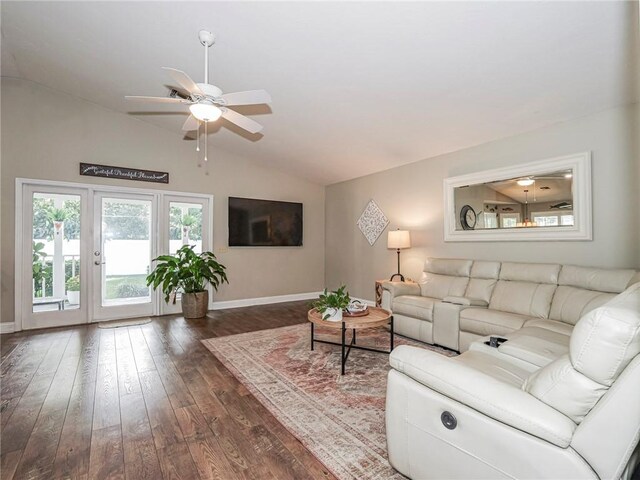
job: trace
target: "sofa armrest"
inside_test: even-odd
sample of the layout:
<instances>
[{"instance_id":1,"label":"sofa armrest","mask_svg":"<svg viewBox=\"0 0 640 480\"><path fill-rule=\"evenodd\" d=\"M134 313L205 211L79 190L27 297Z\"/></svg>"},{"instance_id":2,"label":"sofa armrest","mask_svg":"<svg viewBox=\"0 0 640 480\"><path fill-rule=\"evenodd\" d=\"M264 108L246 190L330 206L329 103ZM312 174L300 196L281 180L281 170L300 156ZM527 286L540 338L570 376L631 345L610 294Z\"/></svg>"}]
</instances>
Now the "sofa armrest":
<instances>
[{"instance_id":1,"label":"sofa armrest","mask_svg":"<svg viewBox=\"0 0 640 480\"><path fill-rule=\"evenodd\" d=\"M542 439L562 448L569 447L576 425L572 420L519 388L501 381L467 365L429 350L404 345L394 349L390 356L390 364L396 370L403 373L420 383L434 390L498 421Z\"/></svg>"},{"instance_id":2,"label":"sofa armrest","mask_svg":"<svg viewBox=\"0 0 640 480\"><path fill-rule=\"evenodd\" d=\"M393 299L398 296L407 295L421 295L421 290L419 284L415 283L405 282L400 282L386 281L381 284L383 290L389 291Z\"/></svg>"},{"instance_id":3,"label":"sofa armrest","mask_svg":"<svg viewBox=\"0 0 640 480\"><path fill-rule=\"evenodd\" d=\"M452 296L448 296L443 299L443 302L455 304L459 305L468 306L487 307L489 302L479 299L464 297Z\"/></svg>"}]
</instances>

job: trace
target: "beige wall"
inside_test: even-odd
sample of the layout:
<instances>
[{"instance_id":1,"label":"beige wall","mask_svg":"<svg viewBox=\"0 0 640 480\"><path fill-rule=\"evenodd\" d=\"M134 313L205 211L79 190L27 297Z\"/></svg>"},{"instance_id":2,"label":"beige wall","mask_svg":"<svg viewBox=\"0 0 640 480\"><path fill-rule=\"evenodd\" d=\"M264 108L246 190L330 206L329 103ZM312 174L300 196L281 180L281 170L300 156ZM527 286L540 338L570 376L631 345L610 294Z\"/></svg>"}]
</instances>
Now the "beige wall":
<instances>
[{"instance_id":1,"label":"beige wall","mask_svg":"<svg viewBox=\"0 0 640 480\"><path fill-rule=\"evenodd\" d=\"M388 277L395 271L396 253L386 249L386 230L371 248L357 227L355 222L370 199L374 199L390 221L388 229L402 228L411 230L413 249L402 251L402 272L410 277L418 278L426 256L457 257L538 262L558 262L608 267L640 267L640 223L637 212L640 205L638 167L640 156L640 125L638 104L610 110L536 131L425 160L376 174L329 186L326 193L326 272L327 286L333 288L345 283L353 295L369 299L374 298L374 280ZM577 242L479 242L469 243L443 242L443 178L584 151L592 151L593 203L593 241Z\"/></svg>"},{"instance_id":2,"label":"beige wall","mask_svg":"<svg viewBox=\"0 0 640 480\"><path fill-rule=\"evenodd\" d=\"M130 117L22 80L2 78L1 213L1 254L2 322L13 321L14 235L15 181L17 177L104 184L214 194L214 250L221 262L227 265L231 284L222 287L214 299L227 300L320 291L324 284L324 187L256 164L248 160L211 148L209 175L197 167L194 142L184 141L179 133L167 131ZM238 196L304 202L304 246L300 248L232 248L220 254L219 248L227 245L227 196ZM80 177L78 173L79 162L85 162L143 168L170 172L170 184L165 186L147 183ZM210 135L210 146L215 145L215 135Z\"/></svg>"}]
</instances>

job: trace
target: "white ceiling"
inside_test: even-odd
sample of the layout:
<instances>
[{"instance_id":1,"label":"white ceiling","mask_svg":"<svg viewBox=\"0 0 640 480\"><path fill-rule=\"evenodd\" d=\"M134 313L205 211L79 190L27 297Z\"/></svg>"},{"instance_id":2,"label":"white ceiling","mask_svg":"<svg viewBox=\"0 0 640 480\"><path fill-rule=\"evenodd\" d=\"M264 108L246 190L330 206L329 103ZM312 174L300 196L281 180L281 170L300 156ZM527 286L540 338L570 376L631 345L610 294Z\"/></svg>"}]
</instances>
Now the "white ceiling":
<instances>
[{"instance_id":1,"label":"white ceiling","mask_svg":"<svg viewBox=\"0 0 640 480\"><path fill-rule=\"evenodd\" d=\"M571 201L572 197L572 179L568 179L561 176L560 178L539 177L535 176L536 181L534 185L528 187L524 187L517 184L517 180L505 181L485 184L490 188L520 203L524 203L526 201L549 202L565 200ZM484 203L494 203L489 200ZM527 195L524 194L526 189Z\"/></svg>"},{"instance_id":2,"label":"white ceiling","mask_svg":"<svg viewBox=\"0 0 640 480\"><path fill-rule=\"evenodd\" d=\"M202 81L203 53L196 34L202 28L214 31L219 38L211 53L211 81L227 92L263 88L273 95L272 110L245 106L241 113L256 112L252 117L264 125L263 136L252 137L223 126L210 135L210 144L326 185L515 134L637 100L638 21L637 2L278 2L124 2L2 2L2 75L23 77L122 112L159 111L164 108L133 105L124 101L124 95L167 95L169 79L159 67L169 66L187 71L196 81ZM135 114L138 118L179 133L185 114Z\"/></svg>"}]
</instances>

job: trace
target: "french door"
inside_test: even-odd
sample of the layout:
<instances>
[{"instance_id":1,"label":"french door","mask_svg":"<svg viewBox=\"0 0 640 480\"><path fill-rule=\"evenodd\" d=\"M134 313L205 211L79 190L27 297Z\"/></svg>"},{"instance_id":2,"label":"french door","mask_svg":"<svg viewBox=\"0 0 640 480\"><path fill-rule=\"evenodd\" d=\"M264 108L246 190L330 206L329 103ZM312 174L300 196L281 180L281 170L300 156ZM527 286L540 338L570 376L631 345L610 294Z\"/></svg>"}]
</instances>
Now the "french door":
<instances>
[{"instance_id":1,"label":"french door","mask_svg":"<svg viewBox=\"0 0 640 480\"><path fill-rule=\"evenodd\" d=\"M94 195L93 218L93 243L94 249L91 256L91 268L93 272L93 319L99 320L130 317L149 316L156 313L156 298L152 291L146 284L146 277L150 273L157 249L157 197L152 194L128 194L96 191Z\"/></svg>"},{"instance_id":2,"label":"french door","mask_svg":"<svg viewBox=\"0 0 640 480\"><path fill-rule=\"evenodd\" d=\"M164 195L161 206L160 239L162 240L161 251L175 254L178 249L185 245L190 245L197 254L210 248L211 242L211 223L210 219L211 211L210 199L185 195ZM181 312L181 295L176 295L175 302L166 303L162 294L160 300L160 310L162 314L177 313Z\"/></svg>"},{"instance_id":3,"label":"french door","mask_svg":"<svg viewBox=\"0 0 640 480\"><path fill-rule=\"evenodd\" d=\"M173 303L165 303L163 294L146 287L146 277L154 267L153 259L162 254L174 253L184 245L191 245L197 253L212 249L212 196L138 189L114 188L56 182L18 180L17 207L16 259L18 264L16 279L16 327L27 329L71 325L103 320L177 313L181 312L180 297Z\"/></svg>"},{"instance_id":4,"label":"french door","mask_svg":"<svg viewBox=\"0 0 640 480\"><path fill-rule=\"evenodd\" d=\"M89 314L88 289L85 281L88 277L87 262L88 255L87 240L90 236L89 224L86 220L88 216L88 193L86 189L60 186L34 185L25 185L22 191L21 206L22 210L21 227L16 229L16 247L18 251L16 266L23 265L20 274L16 276L16 313L20 314L24 328L39 328L86 323Z\"/></svg>"}]
</instances>

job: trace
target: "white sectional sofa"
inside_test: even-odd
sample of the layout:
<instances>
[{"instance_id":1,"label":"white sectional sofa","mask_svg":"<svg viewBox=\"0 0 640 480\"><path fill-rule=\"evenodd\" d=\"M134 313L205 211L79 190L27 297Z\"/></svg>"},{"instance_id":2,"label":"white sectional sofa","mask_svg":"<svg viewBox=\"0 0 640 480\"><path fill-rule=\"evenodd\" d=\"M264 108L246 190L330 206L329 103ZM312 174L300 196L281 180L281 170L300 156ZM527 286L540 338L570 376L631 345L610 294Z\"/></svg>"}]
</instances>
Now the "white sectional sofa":
<instances>
[{"instance_id":1,"label":"white sectional sofa","mask_svg":"<svg viewBox=\"0 0 640 480\"><path fill-rule=\"evenodd\" d=\"M387 393L386 421L389 461L398 471L413 479L465 478L628 479L640 460L640 285L635 270L610 270L570 266L460 260L429 259L420 285L385 284L384 305L391 307L399 333L464 351L451 359L421 347L399 346L391 353ZM488 340L491 334L507 340L496 347Z\"/></svg>"},{"instance_id":2,"label":"white sectional sofa","mask_svg":"<svg viewBox=\"0 0 640 480\"><path fill-rule=\"evenodd\" d=\"M637 272L631 269L602 269L567 265L481 261L431 258L426 261L422 277L418 283L383 282L382 306L394 313L394 327L397 333L428 343L436 344L462 352L468 350L473 342L489 335L505 336L524 327L530 332L552 337L568 346L568 338L578 318L603 304L640 279Z\"/></svg>"}]
</instances>

